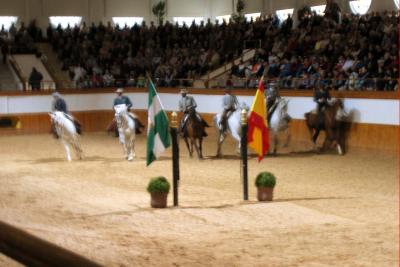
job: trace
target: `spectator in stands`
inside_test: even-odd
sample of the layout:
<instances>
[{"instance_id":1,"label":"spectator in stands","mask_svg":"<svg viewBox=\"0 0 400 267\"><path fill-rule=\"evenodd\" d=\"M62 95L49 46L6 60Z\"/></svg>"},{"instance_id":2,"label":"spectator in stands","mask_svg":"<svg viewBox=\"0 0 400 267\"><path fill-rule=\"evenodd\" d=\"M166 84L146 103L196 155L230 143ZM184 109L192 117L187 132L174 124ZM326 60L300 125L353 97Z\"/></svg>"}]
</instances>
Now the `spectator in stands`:
<instances>
[{"instance_id":1,"label":"spectator in stands","mask_svg":"<svg viewBox=\"0 0 400 267\"><path fill-rule=\"evenodd\" d=\"M43 75L38 71L37 71L35 67L33 67L31 73L29 77L29 83L33 91L36 90L40 90L41 88L41 83L43 79Z\"/></svg>"},{"instance_id":2,"label":"spectator in stands","mask_svg":"<svg viewBox=\"0 0 400 267\"><path fill-rule=\"evenodd\" d=\"M327 18L331 19L337 23L339 23L340 22L341 10L338 4L333 0L327 0L327 1L324 13L326 18Z\"/></svg>"},{"instance_id":3,"label":"spectator in stands","mask_svg":"<svg viewBox=\"0 0 400 267\"><path fill-rule=\"evenodd\" d=\"M7 55L9 54L9 49L8 42L5 40L3 40L1 47L1 51L3 59L3 64L6 64Z\"/></svg>"}]
</instances>

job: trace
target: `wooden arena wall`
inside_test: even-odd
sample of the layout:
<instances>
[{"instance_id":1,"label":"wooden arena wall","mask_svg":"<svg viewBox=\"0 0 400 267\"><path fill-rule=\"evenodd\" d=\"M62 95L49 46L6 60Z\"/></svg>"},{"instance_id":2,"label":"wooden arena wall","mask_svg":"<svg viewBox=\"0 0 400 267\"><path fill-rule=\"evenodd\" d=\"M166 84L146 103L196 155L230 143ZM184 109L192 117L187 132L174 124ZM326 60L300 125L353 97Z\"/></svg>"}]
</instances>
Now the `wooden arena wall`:
<instances>
[{"instance_id":1,"label":"wooden arena wall","mask_svg":"<svg viewBox=\"0 0 400 267\"><path fill-rule=\"evenodd\" d=\"M398 150L399 127L395 125L386 125L357 123L353 123L350 127L348 135L348 146L355 147L377 149L394 150ZM40 113L38 114L21 114L9 116L20 122L20 129L0 129L0 134L27 134L50 133L50 121L48 113ZM72 112L75 117L82 123L84 132L97 132L106 131L106 128L113 118L114 113L111 111L84 111L82 112ZM306 141L310 140L309 134L306 126L304 120L298 120L296 119L292 121L290 130L293 141ZM134 111L140 118L143 123L147 124L147 111L143 110ZM215 114L202 114L205 119L212 125L212 119ZM168 112L169 117L171 112Z\"/></svg>"},{"instance_id":2,"label":"wooden arena wall","mask_svg":"<svg viewBox=\"0 0 400 267\"><path fill-rule=\"evenodd\" d=\"M356 122L350 125L348 136L348 143L349 147L354 147L391 150L398 150L399 128L398 123L389 124ZM8 117L12 119L15 127L11 128L0 128L0 135L9 134L26 134L49 133L50 129L50 120L47 112L17 113L10 113L0 112L0 118ZM71 113L82 123L84 132L94 132L105 131L112 119L114 114L110 105L110 110L101 109L99 110L73 110ZM304 120L298 118L294 118L291 124L292 141L309 141L310 137L307 129ZM398 93L385 94L374 92L349 92L347 93L339 93L338 97L356 98L361 98L359 94L366 93L362 98L379 99L390 99L398 101ZM306 92L300 91L294 92L290 91L288 92L282 92L282 95L295 98L310 97L313 92ZM140 118L143 123L147 125L147 111L142 107L147 105L143 104L141 109L135 109L135 112ZM254 90L239 90L235 92L237 95L250 96L254 94ZM201 112L204 118L212 125L212 119L215 113L207 112ZM214 90L211 92L207 92L210 96L215 95L220 95L224 92L221 90ZM34 95L39 95L46 96L46 105L50 105L51 97L47 94L40 93ZM204 90L190 90L196 99L196 94L204 94ZM168 90L158 90L164 93L177 93L177 89L170 89ZM66 97L71 93L76 95L76 91L72 92L64 92ZM110 93L110 100L115 96ZM28 94L22 94L21 97L26 97ZM213 130L209 130L210 134L214 134ZM127 94L131 91L127 89ZM169 116L171 111L167 111ZM145 92L142 88L140 91ZM87 94L86 90L83 94ZM93 91L89 93L97 93ZM13 96L19 96L18 94Z\"/></svg>"}]
</instances>

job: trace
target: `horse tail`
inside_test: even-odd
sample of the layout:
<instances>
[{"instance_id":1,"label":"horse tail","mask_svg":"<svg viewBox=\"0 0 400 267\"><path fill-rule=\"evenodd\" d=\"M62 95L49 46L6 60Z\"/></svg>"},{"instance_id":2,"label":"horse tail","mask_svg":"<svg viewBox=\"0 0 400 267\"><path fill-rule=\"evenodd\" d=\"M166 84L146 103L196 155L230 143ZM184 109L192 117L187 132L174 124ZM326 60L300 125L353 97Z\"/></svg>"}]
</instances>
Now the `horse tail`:
<instances>
[{"instance_id":1,"label":"horse tail","mask_svg":"<svg viewBox=\"0 0 400 267\"><path fill-rule=\"evenodd\" d=\"M73 122L75 126L76 130L76 131L80 136L82 133L82 125L78 121L74 119Z\"/></svg>"},{"instance_id":2,"label":"horse tail","mask_svg":"<svg viewBox=\"0 0 400 267\"><path fill-rule=\"evenodd\" d=\"M310 112L308 112L304 114L304 116L306 120L307 121L308 121L310 116Z\"/></svg>"},{"instance_id":3,"label":"horse tail","mask_svg":"<svg viewBox=\"0 0 400 267\"><path fill-rule=\"evenodd\" d=\"M135 124L135 133L137 134L141 134L145 127L143 123L142 125L142 123L138 118L134 118Z\"/></svg>"},{"instance_id":4,"label":"horse tail","mask_svg":"<svg viewBox=\"0 0 400 267\"><path fill-rule=\"evenodd\" d=\"M311 127L311 122L310 115L311 117L311 112L308 112L304 114L305 119L306 123L307 126L310 127Z\"/></svg>"}]
</instances>

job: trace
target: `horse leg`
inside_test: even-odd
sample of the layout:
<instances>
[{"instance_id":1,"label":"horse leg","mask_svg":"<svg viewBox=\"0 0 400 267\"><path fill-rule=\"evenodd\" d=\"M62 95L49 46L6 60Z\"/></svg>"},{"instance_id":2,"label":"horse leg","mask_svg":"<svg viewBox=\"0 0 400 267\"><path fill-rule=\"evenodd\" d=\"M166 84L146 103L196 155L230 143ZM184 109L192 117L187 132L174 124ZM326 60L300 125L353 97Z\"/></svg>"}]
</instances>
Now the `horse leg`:
<instances>
[{"instance_id":1,"label":"horse leg","mask_svg":"<svg viewBox=\"0 0 400 267\"><path fill-rule=\"evenodd\" d=\"M277 154L278 138L278 133L273 133L273 141L274 145L273 154L275 157Z\"/></svg>"},{"instance_id":2,"label":"horse leg","mask_svg":"<svg viewBox=\"0 0 400 267\"><path fill-rule=\"evenodd\" d=\"M189 152L189 156L192 157L192 153L190 148L189 141L187 139L189 138L185 137L184 136L184 140L186 144L187 148Z\"/></svg>"},{"instance_id":3,"label":"horse leg","mask_svg":"<svg viewBox=\"0 0 400 267\"><path fill-rule=\"evenodd\" d=\"M83 152L80 146L80 144L78 140L77 139L76 137L75 139L72 144L72 145L74 148L77 158L80 160L82 159L82 152Z\"/></svg>"},{"instance_id":4,"label":"horse leg","mask_svg":"<svg viewBox=\"0 0 400 267\"><path fill-rule=\"evenodd\" d=\"M340 129L336 129L334 133L335 133L334 139L336 143L336 147L339 155L343 155L344 154L343 151L342 147L343 141L343 139L341 135Z\"/></svg>"},{"instance_id":5,"label":"horse leg","mask_svg":"<svg viewBox=\"0 0 400 267\"><path fill-rule=\"evenodd\" d=\"M285 148L288 147L291 140L291 135L289 129L289 128L288 126L285 130L286 137L286 141L284 145Z\"/></svg>"},{"instance_id":6,"label":"horse leg","mask_svg":"<svg viewBox=\"0 0 400 267\"><path fill-rule=\"evenodd\" d=\"M126 154L126 158L128 161L132 161L133 160L132 149L132 141L131 134L125 134L124 146L125 148Z\"/></svg>"},{"instance_id":7,"label":"horse leg","mask_svg":"<svg viewBox=\"0 0 400 267\"><path fill-rule=\"evenodd\" d=\"M200 139L199 137L199 146L200 156L198 156L202 159L203 158L202 149L202 138L203 140L202 136Z\"/></svg>"},{"instance_id":8,"label":"horse leg","mask_svg":"<svg viewBox=\"0 0 400 267\"><path fill-rule=\"evenodd\" d=\"M122 143L122 146L125 142L125 135L123 130L122 127L117 127L118 129L119 141L121 145Z\"/></svg>"},{"instance_id":9,"label":"horse leg","mask_svg":"<svg viewBox=\"0 0 400 267\"><path fill-rule=\"evenodd\" d=\"M219 135L218 142L217 147L218 145L216 157L220 158L222 155L221 150L222 144L225 138L224 133L223 134L220 130Z\"/></svg>"},{"instance_id":10,"label":"horse leg","mask_svg":"<svg viewBox=\"0 0 400 267\"><path fill-rule=\"evenodd\" d=\"M196 141L198 139L194 138L191 141L195 148L199 159L202 159L203 158L202 155L200 147L201 138L199 138L199 146Z\"/></svg>"},{"instance_id":11,"label":"horse leg","mask_svg":"<svg viewBox=\"0 0 400 267\"><path fill-rule=\"evenodd\" d=\"M313 147L314 150L317 150L317 139L319 135L320 131L321 130L317 128L316 130L315 128L315 131L312 137Z\"/></svg>"},{"instance_id":12,"label":"horse leg","mask_svg":"<svg viewBox=\"0 0 400 267\"><path fill-rule=\"evenodd\" d=\"M65 141L64 140L62 141L66 152L68 162L69 160L69 163L72 159L71 158L69 144Z\"/></svg>"},{"instance_id":13,"label":"horse leg","mask_svg":"<svg viewBox=\"0 0 400 267\"><path fill-rule=\"evenodd\" d=\"M135 134L133 134L132 133L130 142L131 146L131 153L132 157L136 157L135 148Z\"/></svg>"}]
</instances>

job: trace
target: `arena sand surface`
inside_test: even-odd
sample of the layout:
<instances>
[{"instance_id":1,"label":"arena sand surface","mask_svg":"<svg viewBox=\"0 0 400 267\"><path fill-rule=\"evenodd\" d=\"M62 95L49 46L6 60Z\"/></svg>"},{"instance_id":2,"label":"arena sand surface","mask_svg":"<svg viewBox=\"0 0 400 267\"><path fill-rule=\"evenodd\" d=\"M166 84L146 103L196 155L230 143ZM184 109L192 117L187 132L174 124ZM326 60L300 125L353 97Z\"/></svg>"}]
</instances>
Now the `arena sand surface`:
<instances>
[{"instance_id":1,"label":"arena sand surface","mask_svg":"<svg viewBox=\"0 0 400 267\"><path fill-rule=\"evenodd\" d=\"M398 157L395 153L360 150L352 150L343 157L334 154L320 155L308 152L305 145L290 149L295 152L284 152L277 157L268 157L259 164L254 156L249 161L250 202L243 202L239 158L235 153L234 141L228 140L224 147L225 158L215 160L215 138L213 134L205 141L205 160L189 159L186 149L181 141L180 208L151 209L146 186L151 176L164 175L171 181L171 150L166 151L164 158L145 168L145 136L138 136L137 157L132 163L122 159L122 149L115 138L100 133L83 135L81 143L86 156L83 161L66 162L62 145L49 135L0 136L0 190L1 200L0 219L17 226L33 234L76 252L107 266L398 266L398 216ZM259 171L272 171L278 177L274 202L260 203L255 200L254 178ZM13 266L18 264L0 255L0 266ZM172 193L168 203L172 206Z\"/></svg>"}]
</instances>

